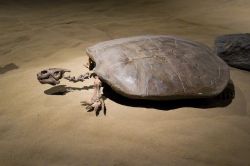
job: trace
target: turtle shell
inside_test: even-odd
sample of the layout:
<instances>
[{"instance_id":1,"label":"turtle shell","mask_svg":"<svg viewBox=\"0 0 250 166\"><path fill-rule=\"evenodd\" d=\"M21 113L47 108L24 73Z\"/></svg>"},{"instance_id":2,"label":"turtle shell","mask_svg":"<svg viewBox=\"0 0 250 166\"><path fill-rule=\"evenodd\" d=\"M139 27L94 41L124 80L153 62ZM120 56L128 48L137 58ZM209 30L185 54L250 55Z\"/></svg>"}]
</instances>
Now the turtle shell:
<instances>
[{"instance_id":1,"label":"turtle shell","mask_svg":"<svg viewBox=\"0 0 250 166\"><path fill-rule=\"evenodd\" d=\"M223 91L229 81L230 76L227 64L217 56L215 54L211 49L204 45L199 43L186 40L173 36L164 36L166 35L156 36L149 35L147 36L141 36L117 39L99 43L91 47L87 48L87 54L96 63L95 73L113 89L118 93L129 98L142 99L164 100L177 99L207 97L216 95Z\"/></svg>"}]
</instances>

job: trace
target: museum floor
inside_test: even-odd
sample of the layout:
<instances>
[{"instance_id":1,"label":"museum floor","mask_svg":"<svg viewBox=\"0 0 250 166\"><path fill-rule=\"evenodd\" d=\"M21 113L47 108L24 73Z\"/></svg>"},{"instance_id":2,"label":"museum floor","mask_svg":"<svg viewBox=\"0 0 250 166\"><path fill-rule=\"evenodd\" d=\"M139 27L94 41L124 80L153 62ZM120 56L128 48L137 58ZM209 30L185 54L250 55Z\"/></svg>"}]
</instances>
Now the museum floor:
<instances>
[{"instance_id":1,"label":"museum floor","mask_svg":"<svg viewBox=\"0 0 250 166\"><path fill-rule=\"evenodd\" d=\"M64 166L107 165L122 166L129 165L206 166L250 166L250 72L231 68L231 78L235 87L235 97L231 103L223 104L219 101L212 103L203 103L197 100L174 102L149 103L145 106L139 103L117 100L109 98L105 100L107 109L106 116L101 111L98 117L92 112L87 112L80 102L91 98L92 90L84 90L82 85L90 85L92 80L75 84L64 81L60 83L69 87L74 87L71 92L61 95L51 95L51 85L41 85L36 78L36 73L45 68L52 67L62 67L72 70L72 75L77 75L87 71L82 67L87 60L85 48L101 41L130 36L149 34L158 34L175 35L203 43L213 47L215 37L225 34L238 33L245 33L250 31L250 0L244 0L128 0L118 1L114 0L78 1L63 0L54 2L18 0L0 2L0 166Z\"/></svg>"}]
</instances>

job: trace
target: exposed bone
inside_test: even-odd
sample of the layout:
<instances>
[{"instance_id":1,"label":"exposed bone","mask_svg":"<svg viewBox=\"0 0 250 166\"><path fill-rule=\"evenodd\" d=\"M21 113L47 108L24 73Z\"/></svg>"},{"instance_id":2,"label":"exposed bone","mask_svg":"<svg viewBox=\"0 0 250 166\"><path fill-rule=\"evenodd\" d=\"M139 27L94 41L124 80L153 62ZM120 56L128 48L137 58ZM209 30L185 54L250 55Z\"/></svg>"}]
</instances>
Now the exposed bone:
<instances>
[{"instance_id":1,"label":"exposed bone","mask_svg":"<svg viewBox=\"0 0 250 166\"><path fill-rule=\"evenodd\" d=\"M48 84L55 85L60 83L60 81L59 81L63 76L65 72L70 72L70 70L59 68L51 68L43 70L41 72L37 73L37 79L38 79L40 83L44 84Z\"/></svg>"},{"instance_id":2,"label":"exposed bone","mask_svg":"<svg viewBox=\"0 0 250 166\"><path fill-rule=\"evenodd\" d=\"M94 93L90 101L91 102L86 102L88 101L83 102L84 105L86 105L86 109L89 111L93 111L92 110L96 112L97 115L98 110L100 110L104 112L105 114L105 108L106 110L105 104L103 99L101 87L102 83L97 75L95 75L94 78L95 78L94 81Z\"/></svg>"},{"instance_id":3,"label":"exposed bone","mask_svg":"<svg viewBox=\"0 0 250 166\"><path fill-rule=\"evenodd\" d=\"M67 76L63 78L66 79L70 81L75 83L76 82L82 81L80 82L82 82L86 79L90 78L89 73L86 73L86 74L78 76L76 79L75 76L71 77L72 76Z\"/></svg>"},{"instance_id":4,"label":"exposed bone","mask_svg":"<svg viewBox=\"0 0 250 166\"><path fill-rule=\"evenodd\" d=\"M103 111L105 115L105 108L106 110L105 104L103 98L102 87L102 83L98 76L95 74L93 70L91 70L88 72L77 77L67 76L63 77L65 72L70 72L70 70L58 68L48 68L50 69L43 70L37 74L37 77L40 83L45 84L47 84L56 85L60 83L59 79L63 78L75 83L80 81L82 82L86 79L88 79L92 77L94 77L94 86L93 84L94 89L94 93L89 102L86 101L82 103L87 107L85 108L89 111L90 111L94 110L98 115L99 111ZM90 69L90 65L91 63L93 68L94 66L94 62L90 59L88 64L84 65L86 68Z\"/></svg>"},{"instance_id":5,"label":"exposed bone","mask_svg":"<svg viewBox=\"0 0 250 166\"><path fill-rule=\"evenodd\" d=\"M86 73L81 75L76 78L75 76L67 76L63 78L66 79L70 81L75 83L81 81L82 82L86 79L88 79L92 77L93 71L90 71Z\"/></svg>"},{"instance_id":6,"label":"exposed bone","mask_svg":"<svg viewBox=\"0 0 250 166\"><path fill-rule=\"evenodd\" d=\"M94 78L95 78L94 81L94 93L91 99L93 101L94 101L100 98L102 95L100 91L102 83L97 75L95 75Z\"/></svg>"}]
</instances>

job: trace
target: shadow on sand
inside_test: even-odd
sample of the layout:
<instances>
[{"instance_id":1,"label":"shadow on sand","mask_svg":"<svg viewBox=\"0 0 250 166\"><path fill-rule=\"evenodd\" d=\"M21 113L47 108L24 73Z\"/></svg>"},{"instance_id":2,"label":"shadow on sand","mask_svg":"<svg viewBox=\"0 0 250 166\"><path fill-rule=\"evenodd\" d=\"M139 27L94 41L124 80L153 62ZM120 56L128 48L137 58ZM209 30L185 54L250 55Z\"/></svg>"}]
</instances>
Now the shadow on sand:
<instances>
[{"instance_id":1,"label":"shadow on sand","mask_svg":"<svg viewBox=\"0 0 250 166\"><path fill-rule=\"evenodd\" d=\"M230 104L234 98L235 92L233 83L231 81L222 93L217 96L211 98L195 99L176 100L168 101L155 101L147 100L129 99L118 94L114 91L109 86L105 84L103 92L105 97L104 96L104 100L108 98L109 99L119 104L128 106L133 107L154 108L160 110L166 111L174 109L183 107L204 108L224 107ZM93 86L85 86L81 88L75 87L68 87L65 85L58 85L44 91L45 94L50 95L64 95L70 92L77 90L86 90L93 89Z\"/></svg>"},{"instance_id":2,"label":"shadow on sand","mask_svg":"<svg viewBox=\"0 0 250 166\"><path fill-rule=\"evenodd\" d=\"M234 98L235 94L234 86L232 82L230 82L223 92L216 96L215 97L198 99L185 99L181 100L163 101L142 100L136 99L129 99L118 94L112 90L109 86L105 86L104 90L104 94L106 98L108 98L113 101L120 104L133 107L137 107L152 108L164 111L166 111L183 107L203 108L204 109L209 108L220 107L224 107L230 104Z\"/></svg>"},{"instance_id":3,"label":"shadow on sand","mask_svg":"<svg viewBox=\"0 0 250 166\"><path fill-rule=\"evenodd\" d=\"M2 67L0 65L0 74L4 74L12 70L18 69L19 68L16 64L12 63L11 63L9 64L8 64Z\"/></svg>"},{"instance_id":4,"label":"shadow on sand","mask_svg":"<svg viewBox=\"0 0 250 166\"><path fill-rule=\"evenodd\" d=\"M80 88L78 87L68 87L65 85L57 85L59 86L54 86L44 91L45 94L50 95L65 95L70 92L72 92L78 90L78 91L85 90L93 89L93 85L89 86L84 86Z\"/></svg>"}]
</instances>

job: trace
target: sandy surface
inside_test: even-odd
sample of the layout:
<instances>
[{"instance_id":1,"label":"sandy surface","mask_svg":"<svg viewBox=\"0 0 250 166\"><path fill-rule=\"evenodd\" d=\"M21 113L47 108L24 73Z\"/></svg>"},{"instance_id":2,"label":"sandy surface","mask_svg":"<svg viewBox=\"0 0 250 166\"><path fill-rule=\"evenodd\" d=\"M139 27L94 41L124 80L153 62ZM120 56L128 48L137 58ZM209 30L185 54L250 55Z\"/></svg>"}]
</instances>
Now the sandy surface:
<instances>
[{"instance_id":1,"label":"sandy surface","mask_svg":"<svg viewBox=\"0 0 250 166\"><path fill-rule=\"evenodd\" d=\"M43 92L47 90L52 86L39 84L36 78L36 73L42 69L49 67L64 67L72 70L72 75L77 75L86 71L82 65L87 59L84 49L89 46L98 42L115 38L147 34L166 34L177 35L213 46L215 37L224 34L249 32L250 26L250 0L210 0L205 2L200 0L154 0L95 1L60 1L47 3L37 1L29 2L20 0L0 2L0 162L0 166L45 166L122 165L181 165L194 166L198 165L217 166L250 166L250 73L245 71L231 68L231 75L235 88L235 97L232 102L222 106L218 104L210 106L203 106L195 100L182 103L176 102L149 104L145 107L141 104L118 102L109 98L106 100L107 112L105 117L102 111L98 117L92 112L86 112L80 102L91 97L92 90L84 90L82 82L75 84L62 81L62 85L77 87L73 91L64 95L48 95Z\"/></svg>"}]
</instances>

